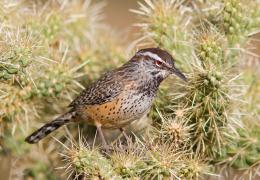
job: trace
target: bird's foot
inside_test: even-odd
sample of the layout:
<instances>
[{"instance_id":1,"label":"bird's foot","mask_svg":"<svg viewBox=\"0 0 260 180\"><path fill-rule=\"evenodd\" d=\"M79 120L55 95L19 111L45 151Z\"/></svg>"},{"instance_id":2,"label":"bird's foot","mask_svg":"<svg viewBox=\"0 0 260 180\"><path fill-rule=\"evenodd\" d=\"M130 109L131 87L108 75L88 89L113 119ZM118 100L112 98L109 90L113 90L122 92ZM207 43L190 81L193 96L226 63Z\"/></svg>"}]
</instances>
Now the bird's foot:
<instances>
[{"instance_id":1,"label":"bird's foot","mask_svg":"<svg viewBox=\"0 0 260 180\"><path fill-rule=\"evenodd\" d=\"M106 155L110 154L113 150L113 148L111 146L107 145L103 145L100 150L101 150L101 153Z\"/></svg>"}]
</instances>

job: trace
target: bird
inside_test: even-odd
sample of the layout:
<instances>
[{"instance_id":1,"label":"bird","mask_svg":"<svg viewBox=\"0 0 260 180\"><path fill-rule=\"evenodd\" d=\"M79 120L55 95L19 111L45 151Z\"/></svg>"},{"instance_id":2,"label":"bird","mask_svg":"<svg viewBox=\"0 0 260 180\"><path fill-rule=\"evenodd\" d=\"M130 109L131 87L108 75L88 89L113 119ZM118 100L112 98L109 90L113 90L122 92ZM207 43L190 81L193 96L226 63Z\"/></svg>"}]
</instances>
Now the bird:
<instances>
[{"instance_id":1,"label":"bird","mask_svg":"<svg viewBox=\"0 0 260 180\"><path fill-rule=\"evenodd\" d=\"M69 110L54 120L47 123L27 137L25 141L31 144L36 143L63 125L74 122L84 122L90 125L96 126L97 131L101 139L102 146L107 149L108 145L101 129L118 129L124 132L124 127L136 120L138 120L147 115L151 107L157 91L162 81L172 74L176 75L183 80L187 82L187 79L183 73L175 66L175 60L172 55L165 50L157 47L152 47L138 50L131 59L121 66L106 73L88 87L83 90L68 106Z\"/></svg>"}]
</instances>

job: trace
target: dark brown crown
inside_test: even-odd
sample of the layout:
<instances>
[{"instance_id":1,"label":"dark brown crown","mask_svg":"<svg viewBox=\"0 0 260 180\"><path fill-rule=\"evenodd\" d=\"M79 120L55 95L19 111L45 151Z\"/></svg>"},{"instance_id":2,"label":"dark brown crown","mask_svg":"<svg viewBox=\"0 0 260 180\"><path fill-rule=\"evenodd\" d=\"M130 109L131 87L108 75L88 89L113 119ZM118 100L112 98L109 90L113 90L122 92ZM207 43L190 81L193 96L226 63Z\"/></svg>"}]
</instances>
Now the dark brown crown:
<instances>
[{"instance_id":1,"label":"dark brown crown","mask_svg":"<svg viewBox=\"0 0 260 180\"><path fill-rule=\"evenodd\" d=\"M149 56L150 60L151 59L157 60L159 58L163 61L170 65L173 65L174 61L173 57L166 51L159 48L147 48L139 50L136 54L138 57L138 55Z\"/></svg>"}]
</instances>

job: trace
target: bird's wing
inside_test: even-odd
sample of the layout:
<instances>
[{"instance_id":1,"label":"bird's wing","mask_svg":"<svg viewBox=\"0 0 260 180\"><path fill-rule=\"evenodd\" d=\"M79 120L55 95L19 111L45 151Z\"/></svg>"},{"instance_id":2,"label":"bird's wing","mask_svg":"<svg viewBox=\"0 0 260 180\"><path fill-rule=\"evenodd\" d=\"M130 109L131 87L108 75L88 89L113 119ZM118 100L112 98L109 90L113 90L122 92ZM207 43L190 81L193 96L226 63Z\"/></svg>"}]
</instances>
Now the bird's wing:
<instances>
[{"instance_id":1,"label":"bird's wing","mask_svg":"<svg viewBox=\"0 0 260 180\"><path fill-rule=\"evenodd\" d=\"M98 80L89 87L82 91L81 93L77 98L73 100L69 106L70 107L74 107L82 105L92 105L101 104L112 101L115 97L116 97L122 92L124 85L120 76L121 75L116 73L110 72L109 72L104 75Z\"/></svg>"}]
</instances>

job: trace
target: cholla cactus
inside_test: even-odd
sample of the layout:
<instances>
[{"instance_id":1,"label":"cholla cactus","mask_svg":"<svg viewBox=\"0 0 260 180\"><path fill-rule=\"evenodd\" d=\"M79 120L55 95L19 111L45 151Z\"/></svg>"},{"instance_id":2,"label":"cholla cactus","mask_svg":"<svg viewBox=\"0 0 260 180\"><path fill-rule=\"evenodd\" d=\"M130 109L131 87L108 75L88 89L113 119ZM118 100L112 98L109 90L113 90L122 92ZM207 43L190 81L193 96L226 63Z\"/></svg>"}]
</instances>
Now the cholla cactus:
<instances>
[{"instance_id":1,"label":"cholla cactus","mask_svg":"<svg viewBox=\"0 0 260 180\"><path fill-rule=\"evenodd\" d=\"M159 128L159 130L157 129L155 129L154 136L154 141L160 143L164 143L169 144L175 148L179 150L182 149L182 150L186 150L187 147L190 146L190 133L191 127L184 123L186 122L182 119L180 118L184 118L180 111L176 111L176 119L169 119L163 118L161 115L162 122Z\"/></svg>"},{"instance_id":2,"label":"cholla cactus","mask_svg":"<svg viewBox=\"0 0 260 180\"><path fill-rule=\"evenodd\" d=\"M86 59L83 61L71 61L72 57L75 56L82 43L90 45L100 27L100 18L101 20L100 10L103 6L103 3L91 5L89 1L66 1L62 2L54 0L47 2L31 2L27 1L21 2L15 1L11 4L7 2L2 2L0 17L5 19L1 25L1 44L0 49L1 53L0 62L0 75L1 97L3 100L0 116L4 118L8 116L10 120L19 119L30 111L34 111L35 115L37 114L37 108L33 108L35 104L44 106L44 102L38 102L39 98L43 97L49 100L54 98L65 99L71 99L72 92L76 93L78 86L82 87L75 79L83 75L75 72L82 72L82 68L86 63ZM36 117L30 115L26 115L27 125L28 128L28 120ZM15 94L17 98L10 98ZM12 14L15 10L16 14ZM7 17L12 16L12 18Z\"/></svg>"},{"instance_id":3,"label":"cholla cactus","mask_svg":"<svg viewBox=\"0 0 260 180\"><path fill-rule=\"evenodd\" d=\"M55 67L51 67L43 73L47 73L46 74L43 78L42 76L40 77L36 80L37 88L36 87L33 93L40 97L53 97L58 96L62 91L64 94L66 89L72 90L74 88L72 87L67 87L73 84L73 77L77 76L73 73L73 69L70 70L68 66L67 68L64 64L59 64Z\"/></svg>"},{"instance_id":4,"label":"cholla cactus","mask_svg":"<svg viewBox=\"0 0 260 180\"><path fill-rule=\"evenodd\" d=\"M18 87L10 86L9 85L0 83L1 95L1 100L0 109L1 107L0 116L0 123L1 128L0 133L2 136L6 130L9 129L12 133L13 135L17 128L18 128L22 130L22 132L25 132L26 126L29 122L30 117L31 118L35 118L37 113L35 113L35 107L33 103L33 102L28 101L28 98L30 98L30 94L32 90L32 88L30 87L26 87L22 89Z\"/></svg>"},{"instance_id":5,"label":"cholla cactus","mask_svg":"<svg viewBox=\"0 0 260 180\"><path fill-rule=\"evenodd\" d=\"M248 30L249 35L255 34L254 30L255 31L258 31L259 29L259 22L258 24L260 17L260 3L258 0L257 2L253 3L255 2L250 2L249 6L247 7L246 11L247 11L251 12L248 14L250 15L249 18L249 26L248 24L249 32Z\"/></svg>"},{"instance_id":6,"label":"cholla cactus","mask_svg":"<svg viewBox=\"0 0 260 180\"><path fill-rule=\"evenodd\" d=\"M246 129L250 127L248 127L245 129L239 129L238 134L239 132L239 137L238 139L233 141L235 143L227 145L226 150L227 156L231 158L227 158L229 164L234 167L238 169L247 169L248 167L255 166L259 165L260 161L260 155L259 157L260 148L259 150L260 145L259 138L260 133L259 128L259 122L258 124L254 124L250 129L251 130Z\"/></svg>"},{"instance_id":7,"label":"cholla cactus","mask_svg":"<svg viewBox=\"0 0 260 180\"><path fill-rule=\"evenodd\" d=\"M10 29L12 28L6 28L2 27L4 28L0 31L1 36L0 53L1 51L0 62L0 80L3 82L8 80L12 82L17 81L17 78L22 75L28 75L28 69L30 69L36 55L37 47L39 45L34 38L29 35L28 36L28 31L18 28Z\"/></svg>"},{"instance_id":8,"label":"cholla cactus","mask_svg":"<svg viewBox=\"0 0 260 180\"><path fill-rule=\"evenodd\" d=\"M210 174L210 169L209 165L208 165L200 159L192 157L192 155L187 155L186 159L183 162L177 175L181 179L198 179L196 180L203 178L206 174Z\"/></svg>"},{"instance_id":9,"label":"cholla cactus","mask_svg":"<svg viewBox=\"0 0 260 180\"><path fill-rule=\"evenodd\" d=\"M179 153L170 145L165 144L161 144L157 145L151 144L150 148L147 152L145 161L147 165L146 166L142 171L140 176L144 179L171 179L178 178L177 173L181 166L181 160L183 156L183 152Z\"/></svg>"},{"instance_id":10,"label":"cholla cactus","mask_svg":"<svg viewBox=\"0 0 260 180\"><path fill-rule=\"evenodd\" d=\"M36 14L29 14L28 18L25 22L29 29L36 34L42 36L42 40L46 42L51 46L64 42L71 43L71 46L74 46L78 47L82 42L88 43L88 44L94 40L98 30L101 25L100 20L103 18L100 12L104 5L104 3L99 3L92 5L90 0L84 1L79 0L71 1L63 1L53 0L53 1L37 3L33 2L29 2L29 6L35 6L36 10Z\"/></svg>"},{"instance_id":11,"label":"cholla cactus","mask_svg":"<svg viewBox=\"0 0 260 180\"><path fill-rule=\"evenodd\" d=\"M259 151L260 153L259 146L260 148L259 141L260 134L259 131L259 122L254 122L256 121L248 120L253 124L247 124L245 128L242 128L238 129L239 136L237 136L233 137L231 142L225 146L222 150L222 156L218 158L219 163L217 164L219 164L239 170L238 172L242 174L239 179L248 179L252 178L253 179L258 177L259 175L260 162Z\"/></svg>"},{"instance_id":12,"label":"cholla cactus","mask_svg":"<svg viewBox=\"0 0 260 180\"><path fill-rule=\"evenodd\" d=\"M179 101L178 109L184 108L183 118L187 120L190 125L192 126L191 130L193 147L196 153L201 154L211 154L217 153L221 148L221 144L223 144L224 133L223 132L227 126L227 114L227 110L230 99L227 95L227 91L226 87L229 85L225 83L226 80L222 77L220 72L211 71L207 71L201 70L202 71L195 72L187 85L184 85L186 93L182 97Z\"/></svg>"},{"instance_id":13,"label":"cholla cactus","mask_svg":"<svg viewBox=\"0 0 260 180\"><path fill-rule=\"evenodd\" d=\"M178 151L175 147L170 144L150 144L148 151L147 151L145 159L146 165L142 170L140 176L141 174L142 179L198 179L205 174L209 173L209 167L199 159L193 157L184 151Z\"/></svg>"},{"instance_id":14,"label":"cholla cactus","mask_svg":"<svg viewBox=\"0 0 260 180\"><path fill-rule=\"evenodd\" d=\"M222 63L227 63L225 58L224 49L225 41L221 34L217 32L217 30L210 26L207 28L211 28L209 30L204 28L194 35L195 37L195 51L197 56L200 60L204 68L210 68L209 66L215 65L216 66L220 67L224 64Z\"/></svg>"},{"instance_id":15,"label":"cholla cactus","mask_svg":"<svg viewBox=\"0 0 260 180\"><path fill-rule=\"evenodd\" d=\"M239 45L241 46L243 44L247 41L247 36L252 33L259 28L259 2L253 1L248 2L244 1L234 0L225 0L223 1L206 1L202 3L197 7L202 7L202 9L196 9L200 12L199 14L209 22L213 24L221 31L225 34L228 40L230 46Z\"/></svg>"},{"instance_id":16,"label":"cholla cactus","mask_svg":"<svg viewBox=\"0 0 260 180\"><path fill-rule=\"evenodd\" d=\"M259 99L255 98L260 91L259 81L254 78L258 73L251 69L251 71L245 73L244 81L250 84L250 86L245 96L248 104L243 104L242 107L244 112L247 114L241 117L243 122L244 126L238 129L238 135L231 138L231 140L222 150L222 155L218 160L220 164L224 164L240 170L244 174L240 177L248 180L251 176L253 178L257 178L259 171L260 166L259 151L259 146L260 148L259 141L260 136L259 125ZM254 64L257 68L260 64Z\"/></svg>"},{"instance_id":17,"label":"cholla cactus","mask_svg":"<svg viewBox=\"0 0 260 180\"><path fill-rule=\"evenodd\" d=\"M129 141L128 140L127 146L124 147L121 142L120 144L115 147L115 152L112 153L109 158L110 158L115 173L120 177L124 179L139 179L141 171L146 167L146 163L144 161L144 153L145 149L141 144L137 143L133 143Z\"/></svg>"},{"instance_id":18,"label":"cholla cactus","mask_svg":"<svg viewBox=\"0 0 260 180\"><path fill-rule=\"evenodd\" d=\"M69 175L67 176L69 177L73 177L71 178L76 179L80 177L84 177L86 179L98 179L100 178L109 179L113 177L113 169L109 160L104 157L98 150L99 149L91 149L88 145L85 140L80 137L78 142L74 143L72 139L70 142L70 146L63 145L65 146L64 152L61 154L66 164L65 165L62 169L65 169Z\"/></svg>"},{"instance_id":19,"label":"cholla cactus","mask_svg":"<svg viewBox=\"0 0 260 180\"><path fill-rule=\"evenodd\" d=\"M244 10L243 5L240 1L236 0L226 0L225 2L224 0L224 5L222 13L222 17L224 22L223 25L224 30L226 34L230 41L231 42L238 42L243 35L245 35L245 32L249 24L248 20L245 15L245 8Z\"/></svg>"}]
</instances>

